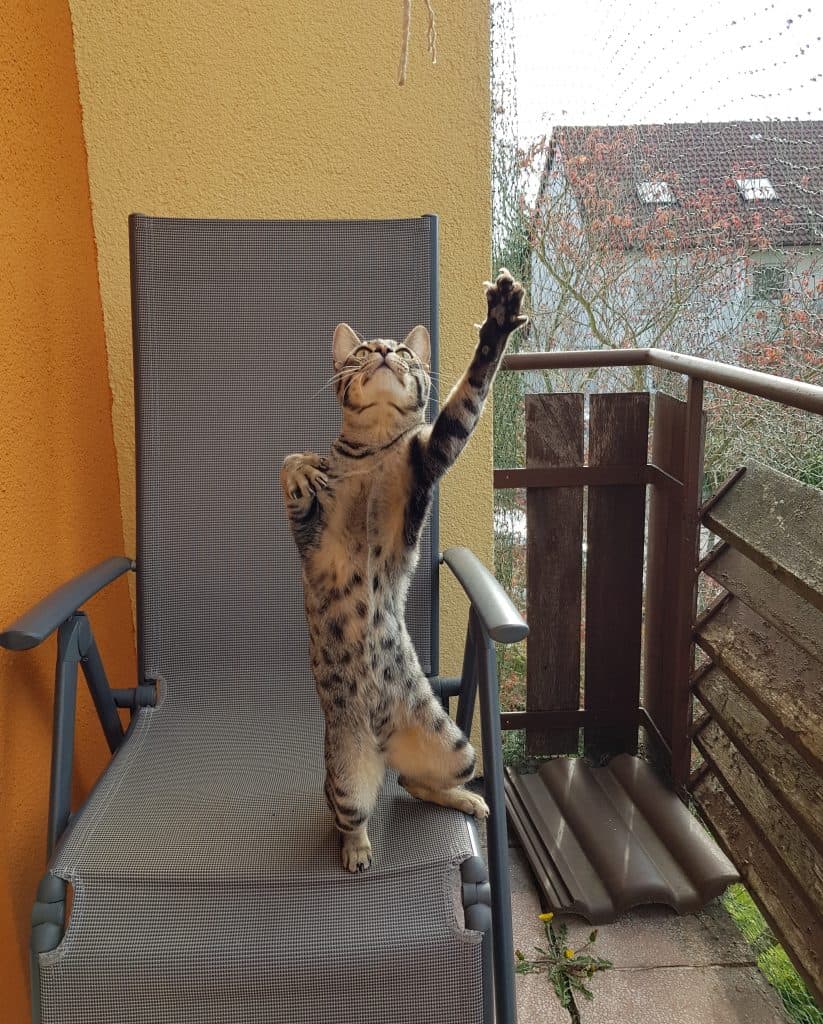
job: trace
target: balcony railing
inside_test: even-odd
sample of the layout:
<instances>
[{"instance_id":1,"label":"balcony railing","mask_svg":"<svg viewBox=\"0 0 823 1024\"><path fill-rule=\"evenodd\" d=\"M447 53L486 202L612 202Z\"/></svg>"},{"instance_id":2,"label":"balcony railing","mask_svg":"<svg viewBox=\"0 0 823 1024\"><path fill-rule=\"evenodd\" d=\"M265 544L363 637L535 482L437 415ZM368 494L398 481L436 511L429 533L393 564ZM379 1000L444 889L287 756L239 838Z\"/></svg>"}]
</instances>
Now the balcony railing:
<instances>
[{"instance_id":1,"label":"balcony railing","mask_svg":"<svg viewBox=\"0 0 823 1024\"><path fill-rule=\"evenodd\" d=\"M811 413L823 446L823 387L743 368L654 349L513 354L505 358L504 372L646 365L685 377L685 402L665 393L593 394L578 394L526 394L526 466L495 470L496 488L526 488L527 617L530 627L527 653L526 710L503 713L504 729L525 729L530 753L577 753L582 728L583 749L596 758L638 749L639 729L668 771L676 792L696 801L713 832L735 864L818 999L823 991L823 726L823 493L757 463L757 452L703 503L704 384L716 385ZM706 610L697 615L698 581L708 579L721 593ZM720 540L701 560L701 528Z\"/></svg>"}]
</instances>

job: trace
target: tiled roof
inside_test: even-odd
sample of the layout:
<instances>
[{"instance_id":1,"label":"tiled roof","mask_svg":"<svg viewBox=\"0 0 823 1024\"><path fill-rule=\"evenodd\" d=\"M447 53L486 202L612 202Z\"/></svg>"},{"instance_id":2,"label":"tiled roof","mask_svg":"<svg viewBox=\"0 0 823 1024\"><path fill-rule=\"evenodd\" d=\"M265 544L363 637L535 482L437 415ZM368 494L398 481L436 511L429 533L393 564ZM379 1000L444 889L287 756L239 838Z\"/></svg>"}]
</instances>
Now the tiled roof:
<instances>
[{"instance_id":1,"label":"tiled roof","mask_svg":"<svg viewBox=\"0 0 823 1024\"><path fill-rule=\"evenodd\" d=\"M652 235L659 240L664 223L669 244L694 244L707 228L722 225L719 230L776 246L823 245L823 121L773 121L580 127L558 126L552 132L546 175L555 169L559 149L562 165L585 216L600 223L605 212L612 211L612 240L630 248ZM638 184L667 182L675 199L673 204L643 203L638 195ZM777 198L743 199L736 179L767 179L771 182ZM665 190L640 186L646 195L665 196Z\"/></svg>"}]
</instances>

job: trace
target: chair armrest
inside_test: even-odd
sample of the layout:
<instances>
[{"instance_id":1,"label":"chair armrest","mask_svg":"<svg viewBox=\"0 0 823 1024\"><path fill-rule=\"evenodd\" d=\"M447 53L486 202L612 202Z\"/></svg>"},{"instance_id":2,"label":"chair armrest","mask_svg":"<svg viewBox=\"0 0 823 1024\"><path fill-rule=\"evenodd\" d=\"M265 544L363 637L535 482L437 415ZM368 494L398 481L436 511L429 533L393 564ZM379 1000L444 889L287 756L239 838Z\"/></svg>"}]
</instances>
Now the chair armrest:
<instances>
[{"instance_id":1,"label":"chair armrest","mask_svg":"<svg viewBox=\"0 0 823 1024\"><path fill-rule=\"evenodd\" d=\"M0 646L12 650L23 650L35 647L41 643L88 600L104 587L135 567L134 561L124 557L112 557L102 562L59 587L33 607L27 611L0 634Z\"/></svg>"},{"instance_id":2,"label":"chair armrest","mask_svg":"<svg viewBox=\"0 0 823 1024\"><path fill-rule=\"evenodd\" d=\"M497 642L508 644L520 641L528 635L528 626L500 584L472 551L462 547L452 547L443 552L442 559L452 572L465 591L480 622L490 637Z\"/></svg>"}]
</instances>

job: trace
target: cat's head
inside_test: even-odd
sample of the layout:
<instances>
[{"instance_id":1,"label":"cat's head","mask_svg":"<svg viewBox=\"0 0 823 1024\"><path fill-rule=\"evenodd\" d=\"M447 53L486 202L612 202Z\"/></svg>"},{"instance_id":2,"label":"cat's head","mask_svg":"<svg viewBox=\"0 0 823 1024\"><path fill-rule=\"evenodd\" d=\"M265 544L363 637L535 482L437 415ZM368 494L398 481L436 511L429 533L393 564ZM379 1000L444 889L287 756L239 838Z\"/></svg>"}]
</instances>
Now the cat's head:
<instances>
[{"instance_id":1,"label":"cat's head","mask_svg":"<svg viewBox=\"0 0 823 1024\"><path fill-rule=\"evenodd\" d=\"M390 432L424 419L430 391L430 337L424 325L413 328L402 342L386 339L362 341L349 325L342 323L335 329L333 339L333 354L337 395L342 408L344 420L359 433L373 429Z\"/></svg>"}]
</instances>

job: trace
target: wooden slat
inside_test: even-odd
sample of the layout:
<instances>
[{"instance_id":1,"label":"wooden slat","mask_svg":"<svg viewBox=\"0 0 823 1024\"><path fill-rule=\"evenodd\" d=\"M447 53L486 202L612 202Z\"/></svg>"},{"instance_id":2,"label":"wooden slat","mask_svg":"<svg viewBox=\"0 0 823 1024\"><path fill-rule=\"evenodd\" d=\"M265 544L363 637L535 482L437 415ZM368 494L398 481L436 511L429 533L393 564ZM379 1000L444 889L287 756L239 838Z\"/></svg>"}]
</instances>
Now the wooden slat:
<instances>
[{"instance_id":1,"label":"wooden slat","mask_svg":"<svg viewBox=\"0 0 823 1024\"><path fill-rule=\"evenodd\" d=\"M498 469L494 471L494 488L579 487L589 485L612 486L630 483L645 483L649 474L649 466L637 466L593 467L587 466L540 468L535 466L519 469Z\"/></svg>"},{"instance_id":2,"label":"wooden slat","mask_svg":"<svg viewBox=\"0 0 823 1024\"><path fill-rule=\"evenodd\" d=\"M729 546L705 567L706 574L733 593L812 657L823 663L823 613L783 585L740 552Z\"/></svg>"},{"instance_id":3,"label":"wooden slat","mask_svg":"<svg viewBox=\"0 0 823 1024\"><path fill-rule=\"evenodd\" d=\"M823 492L757 463L752 463L737 483L709 511L704 518L705 525L815 607L823 611Z\"/></svg>"},{"instance_id":4,"label":"wooden slat","mask_svg":"<svg viewBox=\"0 0 823 1024\"><path fill-rule=\"evenodd\" d=\"M527 620L532 623L527 644L527 711L576 710L579 704L580 674L583 504L583 490L572 488L536 488L527 491ZM583 395L577 394L526 395L526 448L528 468L579 466L583 464ZM578 729L547 732L527 729L527 749L529 753L577 753Z\"/></svg>"},{"instance_id":5,"label":"wooden slat","mask_svg":"<svg viewBox=\"0 0 823 1024\"><path fill-rule=\"evenodd\" d=\"M823 1002L823 922L791 880L791 876L760 840L751 825L740 815L737 807L713 773L704 774L694 787L693 794L706 820L725 851L734 863L770 925L817 1000Z\"/></svg>"},{"instance_id":6,"label":"wooden slat","mask_svg":"<svg viewBox=\"0 0 823 1024\"><path fill-rule=\"evenodd\" d=\"M671 748L673 731L672 708L671 669L675 655L675 590L682 525L681 513L682 495L667 488L653 487L649 500L649 513L644 645L644 704L656 726ZM655 395L652 434L652 460L660 468L678 479L682 479L685 442L686 404L665 394Z\"/></svg>"},{"instance_id":7,"label":"wooden slat","mask_svg":"<svg viewBox=\"0 0 823 1024\"><path fill-rule=\"evenodd\" d=\"M752 826L760 839L769 849L773 857L781 863L813 905L818 915L823 916L823 858L778 801L774 797L716 722L711 722L695 737L695 745L718 776L738 807L739 812Z\"/></svg>"},{"instance_id":8,"label":"wooden slat","mask_svg":"<svg viewBox=\"0 0 823 1024\"><path fill-rule=\"evenodd\" d=\"M635 708L639 705L644 530L645 526L645 488L639 485L588 490L585 649L585 708L598 712L606 708ZM591 396L589 427L589 464L594 465L625 465L647 462L649 399L648 393L624 394L597 394ZM637 730L623 727L605 728L593 727L585 730L586 748L594 755L636 750Z\"/></svg>"},{"instance_id":9,"label":"wooden slat","mask_svg":"<svg viewBox=\"0 0 823 1024\"><path fill-rule=\"evenodd\" d=\"M678 491L682 489L682 482L655 464L629 466L592 466L537 468L500 468L493 471L493 484L495 489L544 487L611 486L630 484L652 484Z\"/></svg>"},{"instance_id":10,"label":"wooden slat","mask_svg":"<svg viewBox=\"0 0 823 1024\"><path fill-rule=\"evenodd\" d=\"M761 712L818 772L823 770L823 716L821 712L821 695L823 691L823 665L811 658L737 598L732 596L711 619L702 623L696 632L697 643L746 694Z\"/></svg>"},{"instance_id":11,"label":"wooden slat","mask_svg":"<svg viewBox=\"0 0 823 1024\"><path fill-rule=\"evenodd\" d=\"M713 667L696 683L695 692L701 703L729 736L757 772L762 781L783 804L794 819L819 849L823 852L823 780L754 706L731 680L718 667Z\"/></svg>"},{"instance_id":12,"label":"wooden slat","mask_svg":"<svg viewBox=\"0 0 823 1024\"><path fill-rule=\"evenodd\" d=\"M702 380L690 378L687 383L683 493L679 556L676 578L673 585L675 592L675 641L673 661L671 666L672 714L671 775L674 787L683 788L690 777L692 749L690 734L692 719L692 698L690 683L694 661L693 624L697 609L697 582L695 567L699 559L700 537L700 509L702 489L706 418L704 407L704 385Z\"/></svg>"},{"instance_id":13,"label":"wooden slat","mask_svg":"<svg viewBox=\"0 0 823 1024\"><path fill-rule=\"evenodd\" d=\"M550 732L561 730L577 729L588 724L599 724L615 722L615 712L609 712L600 718L584 709L573 710L501 712L500 718L502 730L516 730L529 729ZM628 708L620 719L621 724L635 726L640 723L640 709Z\"/></svg>"}]
</instances>

